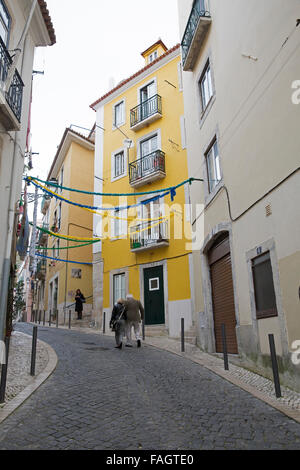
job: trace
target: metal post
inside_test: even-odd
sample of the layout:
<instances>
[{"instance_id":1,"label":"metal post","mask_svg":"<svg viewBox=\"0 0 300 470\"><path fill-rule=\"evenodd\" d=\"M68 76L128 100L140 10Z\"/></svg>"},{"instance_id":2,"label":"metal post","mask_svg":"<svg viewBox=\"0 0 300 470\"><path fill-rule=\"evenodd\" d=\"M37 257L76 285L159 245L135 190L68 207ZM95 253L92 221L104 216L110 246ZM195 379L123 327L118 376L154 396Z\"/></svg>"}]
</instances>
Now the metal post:
<instances>
[{"instance_id":1,"label":"metal post","mask_svg":"<svg viewBox=\"0 0 300 470\"><path fill-rule=\"evenodd\" d=\"M43 316L43 326L45 326L46 316L46 312L44 309L43 313L44 311Z\"/></svg>"},{"instance_id":2,"label":"metal post","mask_svg":"<svg viewBox=\"0 0 300 470\"><path fill-rule=\"evenodd\" d=\"M271 357L273 373L274 381L275 388L276 398L280 398L282 396L281 391L279 376L277 359L276 354L276 350L275 346L274 335L273 334L269 334L269 341Z\"/></svg>"},{"instance_id":3,"label":"metal post","mask_svg":"<svg viewBox=\"0 0 300 470\"><path fill-rule=\"evenodd\" d=\"M69 310L69 329L71 329L71 310Z\"/></svg>"},{"instance_id":4,"label":"metal post","mask_svg":"<svg viewBox=\"0 0 300 470\"><path fill-rule=\"evenodd\" d=\"M105 334L106 324L106 313L104 310L103 315L103 334Z\"/></svg>"},{"instance_id":5,"label":"metal post","mask_svg":"<svg viewBox=\"0 0 300 470\"><path fill-rule=\"evenodd\" d=\"M66 310L64 307L64 325L65 327L66 317Z\"/></svg>"},{"instance_id":6,"label":"metal post","mask_svg":"<svg viewBox=\"0 0 300 470\"><path fill-rule=\"evenodd\" d=\"M228 354L227 349L226 329L226 328L225 324L222 324L221 327L222 338L223 348L224 365L224 369L226 370L229 370Z\"/></svg>"},{"instance_id":7,"label":"metal post","mask_svg":"<svg viewBox=\"0 0 300 470\"><path fill-rule=\"evenodd\" d=\"M185 352L185 346L184 329L184 318L181 318L181 352Z\"/></svg>"},{"instance_id":8,"label":"metal post","mask_svg":"<svg viewBox=\"0 0 300 470\"><path fill-rule=\"evenodd\" d=\"M35 375L36 354L37 337L37 333L38 327L34 325L33 330L32 343L31 362L31 368L30 375L33 376Z\"/></svg>"},{"instance_id":9,"label":"metal post","mask_svg":"<svg viewBox=\"0 0 300 470\"><path fill-rule=\"evenodd\" d=\"M41 320L41 312L39 309L39 322L38 320L39 324L40 326Z\"/></svg>"},{"instance_id":10,"label":"metal post","mask_svg":"<svg viewBox=\"0 0 300 470\"><path fill-rule=\"evenodd\" d=\"M51 308L49 311L49 327L51 327Z\"/></svg>"},{"instance_id":11,"label":"metal post","mask_svg":"<svg viewBox=\"0 0 300 470\"><path fill-rule=\"evenodd\" d=\"M142 336L144 342L145 340L145 320L142 320Z\"/></svg>"},{"instance_id":12,"label":"metal post","mask_svg":"<svg viewBox=\"0 0 300 470\"><path fill-rule=\"evenodd\" d=\"M4 341L5 343L5 349L6 355L5 364L2 364L1 373L0 393L0 403L4 403L5 401L6 382L7 376L8 360L10 337L5 337Z\"/></svg>"},{"instance_id":13,"label":"metal post","mask_svg":"<svg viewBox=\"0 0 300 470\"><path fill-rule=\"evenodd\" d=\"M56 311L56 328L58 328L59 320L59 313L57 309Z\"/></svg>"}]
</instances>

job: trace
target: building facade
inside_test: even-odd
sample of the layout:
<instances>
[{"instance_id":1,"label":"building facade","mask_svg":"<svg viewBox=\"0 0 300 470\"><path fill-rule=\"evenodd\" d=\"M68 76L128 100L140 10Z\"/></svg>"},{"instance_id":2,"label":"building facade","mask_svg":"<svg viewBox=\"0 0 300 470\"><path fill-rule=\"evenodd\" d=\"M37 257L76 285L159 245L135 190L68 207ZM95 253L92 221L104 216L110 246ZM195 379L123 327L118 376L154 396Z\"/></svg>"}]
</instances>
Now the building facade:
<instances>
[{"instance_id":1,"label":"building facade","mask_svg":"<svg viewBox=\"0 0 300 470\"><path fill-rule=\"evenodd\" d=\"M195 319L199 346L210 353L222 352L222 323L226 328L229 352L240 358L244 364L265 375L272 377L270 359L269 334L274 334L281 378L288 385L300 390L300 371L291 354L300 338L299 303L300 256L299 171L299 119L300 115L299 84L299 5L297 1L276 0L269 2L228 0L178 0L182 44L183 78L189 176L204 179L203 185L191 189L193 208L197 205L203 209L193 216L192 224L196 239L193 252L193 268L195 283Z\"/></svg>"},{"instance_id":2,"label":"building facade","mask_svg":"<svg viewBox=\"0 0 300 470\"><path fill-rule=\"evenodd\" d=\"M192 298L190 277L191 257L190 251L186 244L190 229L184 205L188 203L188 185L179 187L173 197L168 193L165 197L163 189L173 187L187 179L187 167L180 49L179 44L169 50L160 39L142 53L146 65L134 75L123 81L90 106L97 112L95 152L95 192L100 195L95 196L94 206L108 209L101 214L94 216L94 234L104 239L94 246L94 305L97 324L101 326L103 310L109 315L115 302L129 294L141 300L145 307L145 326L157 325L159 329L173 337L179 337L181 318L185 318L185 326L188 331L192 326ZM109 210L117 207L123 210Z\"/></svg>"},{"instance_id":3,"label":"building facade","mask_svg":"<svg viewBox=\"0 0 300 470\"><path fill-rule=\"evenodd\" d=\"M34 51L37 46L43 47L52 45L56 42L54 30L45 0L12 0L8 1L0 0L0 7L0 112L0 209L3 219L0 230L0 286L1 290L0 325L0 339L5 333L6 312L11 309L15 269L17 226L18 212L22 186L22 176L24 171L26 142L28 131L28 118L30 109L32 74Z\"/></svg>"},{"instance_id":4,"label":"building facade","mask_svg":"<svg viewBox=\"0 0 300 470\"><path fill-rule=\"evenodd\" d=\"M86 315L91 312L93 299L92 282L92 247L84 241L76 241L76 239L93 239L93 214L75 205L67 203L63 199L85 206L93 206L93 196L83 193L78 193L59 188L49 187L59 198L54 196L42 202L43 220L43 227L54 234L40 232L38 253L42 256L37 271L37 278L44 280L44 289L41 284L40 290L44 290L44 295L40 293L37 300L42 299L37 311L46 310L46 319L56 320L58 314L59 323L67 322L66 317L71 309L73 318L75 317L74 306L76 289L80 289L86 298L85 311ZM68 128L64 134L48 175L47 181L53 181L60 186L76 189L80 191L93 191L92 185L94 174L94 145L93 141ZM47 251L42 249L47 246ZM43 258L44 254L48 258Z\"/></svg>"}]
</instances>

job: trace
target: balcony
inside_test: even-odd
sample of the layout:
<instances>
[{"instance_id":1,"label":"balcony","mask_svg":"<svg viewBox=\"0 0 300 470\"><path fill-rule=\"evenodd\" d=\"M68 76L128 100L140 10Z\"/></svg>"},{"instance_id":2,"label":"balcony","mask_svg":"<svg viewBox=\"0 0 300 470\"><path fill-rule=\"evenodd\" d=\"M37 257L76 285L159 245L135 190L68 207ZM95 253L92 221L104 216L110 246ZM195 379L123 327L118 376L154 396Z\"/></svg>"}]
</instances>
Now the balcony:
<instances>
[{"instance_id":1,"label":"balcony","mask_svg":"<svg viewBox=\"0 0 300 470\"><path fill-rule=\"evenodd\" d=\"M0 39L0 120L4 127L8 131L16 131L20 130L21 115L22 107L23 89L24 85L20 76L16 69L15 71L10 88L7 92L3 90L4 85L7 78L9 69L12 63L12 60L1 37Z\"/></svg>"},{"instance_id":2,"label":"balcony","mask_svg":"<svg viewBox=\"0 0 300 470\"><path fill-rule=\"evenodd\" d=\"M182 50L183 71L192 71L198 57L200 49L207 34L212 21L211 19L210 12L206 10L206 0L195 0L192 9L181 44Z\"/></svg>"},{"instance_id":3,"label":"balcony","mask_svg":"<svg viewBox=\"0 0 300 470\"><path fill-rule=\"evenodd\" d=\"M37 279L41 280L45 280L46 276L46 271L47 263L45 259L38 261L37 266L36 275Z\"/></svg>"},{"instance_id":4,"label":"balcony","mask_svg":"<svg viewBox=\"0 0 300 470\"><path fill-rule=\"evenodd\" d=\"M41 205L41 212L44 214L42 215L46 215L47 212L49 208L51 201L51 200L50 196L47 196L43 197Z\"/></svg>"},{"instance_id":5,"label":"balcony","mask_svg":"<svg viewBox=\"0 0 300 470\"><path fill-rule=\"evenodd\" d=\"M145 185L154 181L159 180L165 178L166 174L165 169L165 153L159 150L154 152L129 164L129 177L130 185L135 188Z\"/></svg>"},{"instance_id":6,"label":"balcony","mask_svg":"<svg viewBox=\"0 0 300 470\"><path fill-rule=\"evenodd\" d=\"M168 221L158 222L152 222L142 223L134 226L130 228L130 241L131 251L134 252L143 251L155 248L169 246L169 225Z\"/></svg>"},{"instance_id":7,"label":"balcony","mask_svg":"<svg viewBox=\"0 0 300 470\"><path fill-rule=\"evenodd\" d=\"M130 111L130 126L133 131L137 131L144 127L161 118L162 116L162 98L158 95L154 95L154 96L143 102L139 105Z\"/></svg>"},{"instance_id":8,"label":"balcony","mask_svg":"<svg viewBox=\"0 0 300 470\"><path fill-rule=\"evenodd\" d=\"M48 234L42 231L40 231L38 239L38 245L41 246L46 246L47 244L48 238ZM44 223L42 227L45 230L49 230L49 225Z\"/></svg>"}]
</instances>

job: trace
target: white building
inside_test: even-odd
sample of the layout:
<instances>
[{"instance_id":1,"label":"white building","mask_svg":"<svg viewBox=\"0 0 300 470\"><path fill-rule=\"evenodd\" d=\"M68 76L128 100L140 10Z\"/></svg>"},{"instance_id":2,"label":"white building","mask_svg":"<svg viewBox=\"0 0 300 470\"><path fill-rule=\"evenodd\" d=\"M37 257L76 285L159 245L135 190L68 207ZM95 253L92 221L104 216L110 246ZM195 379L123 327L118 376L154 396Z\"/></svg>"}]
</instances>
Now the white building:
<instances>
[{"instance_id":1,"label":"white building","mask_svg":"<svg viewBox=\"0 0 300 470\"><path fill-rule=\"evenodd\" d=\"M270 364L269 333L274 335L282 381L300 391L300 369L291 359L296 340L300 340L300 222L299 201L300 179L299 171L300 73L299 62L300 30L299 21L300 13L298 0L247 1L237 0L178 0L182 44L183 78L189 171L189 176L204 179L203 183L194 184L191 191L193 207L203 203L202 214L192 220L200 241L194 250L195 317L199 346L210 353L222 352L221 324L226 325L229 352L245 364L268 376L272 376Z\"/></svg>"},{"instance_id":2,"label":"white building","mask_svg":"<svg viewBox=\"0 0 300 470\"><path fill-rule=\"evenodd\" d=\"M1 291L0 314L0 338L4 333L7 304L7 292L11 292L11 281L14 270L15 258L16 221L18 214L18 203L21 194L25 152L31 97L31 90L33 63L35 48L39 46L43 47L52 45L56 42L55 34L45 0L0 0L0 212L2 222L0 228L0 287Z\"/></svg>"}]
</instances>

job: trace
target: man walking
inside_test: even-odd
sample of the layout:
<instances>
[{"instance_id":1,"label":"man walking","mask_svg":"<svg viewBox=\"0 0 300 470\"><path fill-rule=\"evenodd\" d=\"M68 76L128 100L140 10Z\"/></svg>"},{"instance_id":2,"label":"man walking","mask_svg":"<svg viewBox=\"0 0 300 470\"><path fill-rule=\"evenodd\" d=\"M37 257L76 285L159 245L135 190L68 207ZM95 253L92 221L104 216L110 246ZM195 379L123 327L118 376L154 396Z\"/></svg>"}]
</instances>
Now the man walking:
<instances>
[{"instance_id":1,"label":"man walking","mask_svg":"<svg viewBox=\"0 0 300 470\"><path fill-rule=\"evenodd\" d=\"M140 348L141 344L140 325L142 320L144 320L144 308L139 300L134 299L132 295L127 295L125 303L126 312L127 316L126 325L126 334L127 342L126 347L132 347L132 341L131 337L132 327L134 328L135 335L137 343L137 347Z\"/></svg>"}]
</instances>

